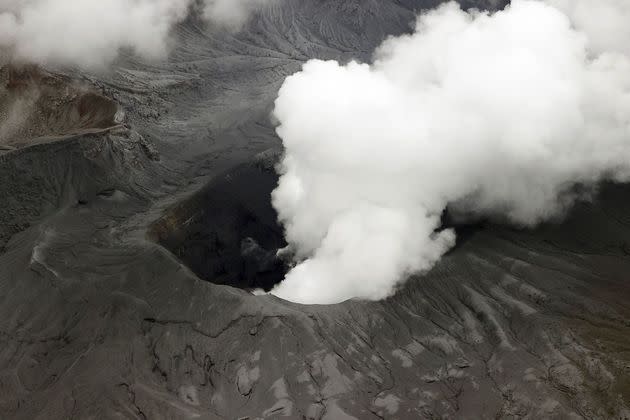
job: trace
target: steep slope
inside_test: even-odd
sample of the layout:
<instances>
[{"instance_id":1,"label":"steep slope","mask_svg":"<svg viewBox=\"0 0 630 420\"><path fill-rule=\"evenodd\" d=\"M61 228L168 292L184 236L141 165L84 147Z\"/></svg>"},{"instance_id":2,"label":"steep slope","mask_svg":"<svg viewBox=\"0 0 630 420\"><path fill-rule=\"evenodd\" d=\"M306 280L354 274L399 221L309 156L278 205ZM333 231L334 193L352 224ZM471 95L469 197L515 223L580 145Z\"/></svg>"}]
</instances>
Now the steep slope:
<instances>
[{"instance_id":1,"label":"steep slope","mask_svg":"<svg viewBox=\"0 0 630 420\"><path fill-rule=\"evenodd\" d=\"M60 136L115 127L122 118L117 106L112 100L99 94L91 88L69 78L49 73L42 69L34 66L5 66L0 73L0 146L5 149L22 147L32 141L43 137Z\"/></svg>"},{"instance_id":2,"label":"steep slope","mask_svg":"<svg viewBox=\"0 0 630 420\"><path fill-rule=\"evenodd\" d=\"M264 214L260 200L273 183L251 181L263 192L225 196L233 180L259 176L261 159L280 149L268 114L281 81L310 57L368 59L370 52L385 36L407 31L415 11L436 3L410 0L393 1L287 0L263 12L239 35L209 30L192 17L177 29L178 47L166 64L147 64L125 55L111 73L96 75L67 72L63 77L85 81L100 95L113 100L126 112L122 126L91 132L69 133L6 151L0 158L1 195L0 221L0 417L13 419L120 418L200 418L204 419L275 418L335 419L498 418L628 418L630 395L630 290L628 286L630 229L630 192L625 186L604 186L599 200L578 206L567 221L526 232L489 224L467 229L459 245L429 274L412 279L397 295L384 302L349 302L329 307L305 307L202 280L198 268L153 240L184 229L190 217L214 210L217 215L237 214L242 207ZM251 230L225 236L238 243L258 232L254 222Z\"/></svg>"}]
</instances>

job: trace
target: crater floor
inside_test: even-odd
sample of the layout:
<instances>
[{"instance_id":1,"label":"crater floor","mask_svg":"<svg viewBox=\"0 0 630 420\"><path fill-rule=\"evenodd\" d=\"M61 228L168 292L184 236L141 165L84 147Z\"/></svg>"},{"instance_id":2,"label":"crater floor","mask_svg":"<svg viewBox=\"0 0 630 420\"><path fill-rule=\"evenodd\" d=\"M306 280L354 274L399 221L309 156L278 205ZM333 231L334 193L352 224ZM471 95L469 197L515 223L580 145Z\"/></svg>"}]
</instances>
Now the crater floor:
<instances>
[{"instance_id":1,"label":"crater floor","mask_svg":"<svg viewBox=\"0 0 630 420\"><path fill-rule=\"evenodd\" d=\"M276 256L278 250L286 246L282 230L277 221L277 215L271 205L271 193L277 184L278 178L272 166L264 167L255 161L241 166L211 180L209 184L191 197L175 206L150 227L149 236L174 254L200 278L216 284L227 285L253 291L261 290L269 291L284 278L286 264Z\"/></svg>"}]
</instances>

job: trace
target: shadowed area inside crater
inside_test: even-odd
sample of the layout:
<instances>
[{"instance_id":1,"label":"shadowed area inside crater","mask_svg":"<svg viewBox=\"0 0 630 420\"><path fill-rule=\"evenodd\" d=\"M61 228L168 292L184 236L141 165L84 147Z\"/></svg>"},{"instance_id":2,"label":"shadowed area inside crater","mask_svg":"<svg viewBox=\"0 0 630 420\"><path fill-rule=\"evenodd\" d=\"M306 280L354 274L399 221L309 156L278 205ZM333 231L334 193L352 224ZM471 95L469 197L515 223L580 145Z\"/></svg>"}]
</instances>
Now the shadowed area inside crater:
<instances>
[{"instance_id":1,"label":"shadowed area inside crater","mask_svg":"<svg viewBox=\"0 0 630 420\"><path fill-rule=\"evenodd\" d=\"M245 164L213 180L197 194L173 207L150 228L149 236L169 250L201 278L216 284L228 285L248 290L261 289L268 291L283 279L286 269L284 262L276 257L277 250L286 246L282 230L277 221L277 215L271 204L270 196L277 183L278 178L273 169L256 164Z\"/></svg>"},{"instance_id":2,"label":"shadowed area inside crater","mask_svg":"<svg viewBox=\"0 0 630 420\"><path fill-rule=\"evenodd\" d=\"M173 253L200 278L213 283L250 290L261 289L268 291L283 280L288 269L287 262L277 257L277 251L287 245L284 239L282 227L278 224L277 215L271 203L271 194L277 185L278 176L274 170L275 157L268 161L258 160L242 165L210 181L200 192L170 208L149 230L149 237ZM440 228L453 228L457 234L457 248L465 243L477 232L485 228L485 222L471 223L456 223L446 211Z\"/></svg>"}]
</instances>

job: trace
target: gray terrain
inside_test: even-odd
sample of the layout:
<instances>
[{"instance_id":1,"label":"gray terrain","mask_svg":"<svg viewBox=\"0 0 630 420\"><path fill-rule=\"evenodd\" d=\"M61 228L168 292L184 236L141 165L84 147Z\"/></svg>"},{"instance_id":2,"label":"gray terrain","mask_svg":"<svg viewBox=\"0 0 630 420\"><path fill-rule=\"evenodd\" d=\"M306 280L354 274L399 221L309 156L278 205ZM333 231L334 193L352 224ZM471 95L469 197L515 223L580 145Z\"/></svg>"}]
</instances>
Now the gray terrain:
<instances>
[{"instance_id":1,"label":"gray terrain","mask_svg":"<svg viewBox=\"0 0 630 420\"><path fill-rule=\"evenodd\" d=\"M125 53L108 73L90 74L66 70L4 67L0 74L0 419L433 419L540 418L629 419L630 410L630 186L604 185L593 202L579 204L566 220L526 231L490 223L459 227L459 244L430 273L411 279L394 297L382 302L351 301L331 306L300 306L268 295L256 296L250 290L269 287L282 276L282 264L274 260L274 251L284 243L268 199L276 179L272 168L281 150L270 115L277 91L286 76L297 71L308 58L369 59L372 51L386 36L409 31L415 11L439 2L418 0L285 0L259 13L238 35L211 29L193 16L176 28L177 45L167 63L145 63Z\"/></svg>"}]
</instances>

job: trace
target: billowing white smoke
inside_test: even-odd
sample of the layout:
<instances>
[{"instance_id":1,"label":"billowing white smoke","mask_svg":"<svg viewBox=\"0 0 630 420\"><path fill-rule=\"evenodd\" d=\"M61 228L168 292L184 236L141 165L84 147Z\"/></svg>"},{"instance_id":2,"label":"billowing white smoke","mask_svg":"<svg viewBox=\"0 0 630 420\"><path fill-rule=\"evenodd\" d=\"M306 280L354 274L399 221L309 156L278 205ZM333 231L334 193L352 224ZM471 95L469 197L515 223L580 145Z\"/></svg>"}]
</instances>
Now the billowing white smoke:
<instances>
[{"instance_id":1,"label":"billowing white smoke","mask_svg":"<svg viewBox=\"0 0 630 420\"><path fill-rule=\"evenodd\" d=\"M13 55L19 59L48 64L76 64L91 68L101 67L111 62L116 56L121 48L130 48L143 57L154 59L164 57L167 51L167 41L172 25L181 20L187 15L190 0L4 0L0 5L0 9L10 11L0 14L0 46L11 49Z\"/></svg>"},{"instance_id":2,"label":"billowing white smoke","mask_svg":"<svg viewBox=\"0 0 630 420\"><path fill-rule=\"evenodd\" d=\"M571 19L576 28L588 35L589 46L594 52L599 53L613 51L630 54L630 8L630 2L626 0L547 0L547 2L565 12Z\"/></svg>"},{"instance_id":3,"label":"billowing white smoke","mask_svg":"<svg viewBox=\"0 0 630 420\"><path fill-rule=\"evenodd\" d=\"M273 0L205 0L205 4L204 14L207 19L218 25L232 29L237 29L244 25L254 11L260 8L265 4Z\"/></svg>"},{"instance_id":4,"label":"billowing white smoke","mask_svg":"<svg viewBox=\"0 0 630 420\"><path fill-rule=\"evenodd\" d=\"M387 40L377 51L374 64L309 61L301 72L286 79L274 108L286 154L281 166L281 180L272 197L297 264L271 293L301 303L334 303L350 298L380 299L389 296L408 275L429 269L456 242L453 230L440 230L440 217L447 205L472 215L500 215L519 225L530 226L562 213L575 201L570 188L577 183L592 185L603 179L627 180L630 173L630 60L622 54L630 41L625 23L608 27L609 21L591 22L585 16L603 18L610 13L628 13L624 0L541 1L513 0L511 7L498 13L464 12L453 2L420 17L414 34Z\"/></svg>"},{"instance_id":5,"label":"billowing white smoke","mask_svg":"<svg viewBox=\"0 0 630 420\"><path fill-rule=\"evenodd\" d=\"M0 54L9 54L15 59L44 64L76 65L86 68L101 68L112 62L122 48L129 48L142 57L150 59L160 59L165 57L169 49L170 36L173 25L183 20L197 3L195 0L0 0ZM261 6L265 0L205 0L205 15L212 23L235 28L244 23L249 13Z\"/></svg>"}]
</instances>

